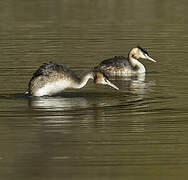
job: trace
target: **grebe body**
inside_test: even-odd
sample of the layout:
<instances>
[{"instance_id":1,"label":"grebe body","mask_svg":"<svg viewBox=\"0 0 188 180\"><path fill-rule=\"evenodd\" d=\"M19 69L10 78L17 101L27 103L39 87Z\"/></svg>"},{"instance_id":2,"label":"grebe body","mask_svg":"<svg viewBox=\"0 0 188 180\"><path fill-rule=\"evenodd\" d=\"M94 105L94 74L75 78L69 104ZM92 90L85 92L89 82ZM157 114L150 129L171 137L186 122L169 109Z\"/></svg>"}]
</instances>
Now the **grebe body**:
<instances>
[{"instance_id":1,"label":"grebe body","mask_svg":"<svg viewBox=\"0 0 188 180\"><path fill-rule=\"evenodd\" d=\"M53 95L58 93L68 88L78 89L84 87L89 79L93 79L95 84L101 84L108 85L116 89L119 89L114 84L109 81L106 75L96 68L94 68L85 72L81 77L77 76L74 72L62 64L58 64L53 62L48 62L50 63L45 63L38 68L29 82L28 89L29 90L25 93L34 96L38 96Z\"/></svg>"},{"instance_id":2,"label":"grebe body","mask_svg":"<svg viewBox=\"0 0 188 180\"><path fill-rule=\"evenodd\" d=\"M131 49L131 50L128 55L128 57L120 56L116 56L113 58L104 60L96 67L108 75L113 76L129 76L144 73L146 72L144 65L138 61L139 58L146 59L155 62L157 62L149 56L147 51L140 47L141 46L136 46L138 47Z\"/></svg>"}]
</instances>

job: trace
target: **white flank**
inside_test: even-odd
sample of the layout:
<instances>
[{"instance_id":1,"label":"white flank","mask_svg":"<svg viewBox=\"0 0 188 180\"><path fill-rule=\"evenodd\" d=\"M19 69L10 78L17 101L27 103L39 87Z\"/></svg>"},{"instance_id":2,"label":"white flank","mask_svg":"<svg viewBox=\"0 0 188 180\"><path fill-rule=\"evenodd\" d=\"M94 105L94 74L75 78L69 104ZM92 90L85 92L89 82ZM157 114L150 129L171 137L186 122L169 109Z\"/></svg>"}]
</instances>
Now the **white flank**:
<instances>
[{"instance_id":1,"label":"white flank","mask_svg":"<svg viewBox=\"0 0 188 180\"><path fill-rule=\"evenodd\" d=\"M43 87L39 89L35 92L34 96L38 96L51 95L58 93L62 91L67 88L70 88L71 86L71 82L69 82L62 80L58 80L60 81L48 83Z\"/></svg>"}]
</instances>

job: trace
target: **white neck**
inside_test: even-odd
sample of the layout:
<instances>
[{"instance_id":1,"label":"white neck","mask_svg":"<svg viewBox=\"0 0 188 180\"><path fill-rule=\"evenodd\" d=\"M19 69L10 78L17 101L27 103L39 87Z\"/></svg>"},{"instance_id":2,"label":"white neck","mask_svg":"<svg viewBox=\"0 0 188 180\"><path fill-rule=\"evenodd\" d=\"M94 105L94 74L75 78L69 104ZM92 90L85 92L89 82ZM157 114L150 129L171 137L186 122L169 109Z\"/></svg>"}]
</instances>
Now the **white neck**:
<instances>
[{"instance_id":1,"label":"white neck","mask_svg":"<svg viewBox=\"0 0 188 180\"><path fill-rule=\"evenodd\" d=\"M145 73L146 70L145 69L144 65L137 60L138 59L132 58L130 60L133 66L138 66L138 71L137 72L141 73Z\"/></svg>"}]
</instances>

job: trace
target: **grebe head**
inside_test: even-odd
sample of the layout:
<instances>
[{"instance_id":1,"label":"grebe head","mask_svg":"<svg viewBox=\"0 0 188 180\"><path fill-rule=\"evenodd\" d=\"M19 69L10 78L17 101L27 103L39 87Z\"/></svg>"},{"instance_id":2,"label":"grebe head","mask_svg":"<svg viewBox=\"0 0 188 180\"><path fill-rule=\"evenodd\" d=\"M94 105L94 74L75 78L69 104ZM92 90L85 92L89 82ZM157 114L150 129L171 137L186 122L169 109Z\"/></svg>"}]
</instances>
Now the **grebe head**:
<instances>
[{"instance_id":1,"label":"grebe head","mask_svg":"<svg viewBox=\"0 0 188 180\"><path fill-rule=\"evenodd\" d=\"M102 72L97 70L95 70L93 71L94 75L94 83L97 84L109 85L110 86L117 90L119 90L119 88L115 85L109 81L108 77Z\"/></svg>"},{"instance_id":2,"label":"grebe head","mask_svg":"<svg viewBox=\"0 0 188 180\"><path fill-rule=\"evenodd\" d=\"M129 54L130 59L131 58L138 59L140 58L149 60L153 62L157 62L152 58L151 58L146 50L139 46L137 46L137 47L132 49Z\"/></svg>"}]
</instances>

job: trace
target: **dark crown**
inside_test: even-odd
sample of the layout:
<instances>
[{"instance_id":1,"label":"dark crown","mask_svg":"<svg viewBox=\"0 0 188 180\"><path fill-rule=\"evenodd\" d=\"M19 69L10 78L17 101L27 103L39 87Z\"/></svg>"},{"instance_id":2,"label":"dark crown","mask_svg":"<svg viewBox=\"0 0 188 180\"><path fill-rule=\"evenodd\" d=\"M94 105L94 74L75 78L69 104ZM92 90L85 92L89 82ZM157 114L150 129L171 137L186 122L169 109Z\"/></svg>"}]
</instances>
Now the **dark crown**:
<instances>
[{"instance_id":1,"label":"dark crown","mask_svg":"<svg viewBox=\"0 0 188 180\"><path fill-rule=\"evenodd\" d=\"M143 53L148 55L148 52L143 48L139 46L136 47L141 50Z\"/></svg>"}]
</instances>

